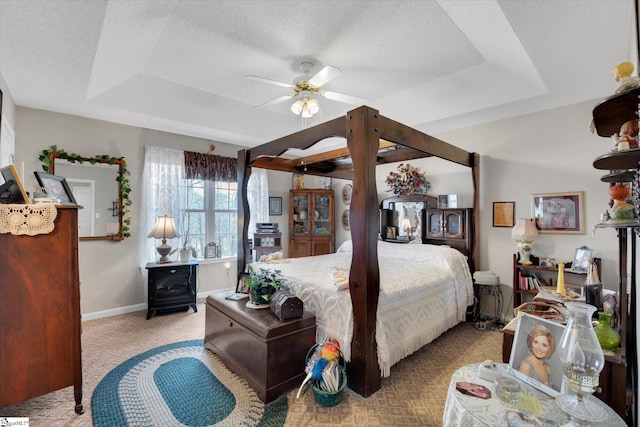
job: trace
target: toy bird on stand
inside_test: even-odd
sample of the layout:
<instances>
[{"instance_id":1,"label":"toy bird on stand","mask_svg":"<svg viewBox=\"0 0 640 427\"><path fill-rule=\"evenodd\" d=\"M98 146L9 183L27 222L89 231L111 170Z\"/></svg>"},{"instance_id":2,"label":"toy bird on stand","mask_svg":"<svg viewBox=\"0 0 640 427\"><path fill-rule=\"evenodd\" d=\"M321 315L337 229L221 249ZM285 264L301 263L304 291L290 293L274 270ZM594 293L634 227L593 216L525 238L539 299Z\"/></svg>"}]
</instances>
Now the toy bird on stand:
<instances>
[{"instance_id":1,"label":"toy bird on stand","mask_svg":"<svg viewBox=\"0 0 640 427\"><path fill-rule=\"evenodd\" d=\"M316 381L316 385L323 390L330 392L334 392L338 390L340 386L340 374L339 363L341 354L339 344L336 340L325 342L321 344L317 344L314 353L308 359L305 369L307 375L303 381L295 398L299 398L305 384L312 379Z\"/></svg>"}]
</instances>

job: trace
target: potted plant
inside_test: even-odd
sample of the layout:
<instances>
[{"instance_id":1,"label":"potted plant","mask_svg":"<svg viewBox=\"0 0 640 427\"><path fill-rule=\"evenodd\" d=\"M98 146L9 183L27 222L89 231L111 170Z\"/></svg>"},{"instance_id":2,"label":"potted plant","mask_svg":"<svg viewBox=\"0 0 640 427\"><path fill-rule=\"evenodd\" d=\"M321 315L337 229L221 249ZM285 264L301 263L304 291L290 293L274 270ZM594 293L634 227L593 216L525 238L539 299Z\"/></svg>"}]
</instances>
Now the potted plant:
<instances>
[{"instance_id":1,"label":"potted plant","mask_svg":"<svg viewBox=\"0 0 640 427\"><path fill-rule=\"evenodd\" d=\"M187 240L185 240L183 245L181 248L177 248L171 251L170 255L172 255L178 251L180 262L185 263L189 261L190 257L197 259L197 254L196 249L193 245L189 245Z\"/></svg>"},{"instance_id":2,"label":"potted plant","mask_svg":"<svg viewBox=\"0 0 640 427\"><path fill-rule=\"evenodd\" d=\"M247 279L247 283L249 290L249 301L246 305L251 308L268 308L269 306L272 295L279 289L285 287L285 280L282 276L280 270L269 270L261 268L256 270L249 264L249 276Z\"/></svg>"}]
</instances>

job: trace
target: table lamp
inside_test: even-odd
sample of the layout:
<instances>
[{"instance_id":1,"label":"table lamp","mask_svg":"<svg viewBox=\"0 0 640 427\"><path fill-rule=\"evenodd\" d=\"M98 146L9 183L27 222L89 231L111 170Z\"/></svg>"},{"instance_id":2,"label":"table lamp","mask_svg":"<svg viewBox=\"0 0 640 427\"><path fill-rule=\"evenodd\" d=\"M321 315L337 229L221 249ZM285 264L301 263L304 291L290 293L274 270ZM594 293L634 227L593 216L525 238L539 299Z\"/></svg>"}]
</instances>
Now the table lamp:
<instances>
[{"instance_id":1,"label":"table lamp","mask_svg":"<svg viewBox=\"0 0 640 427\"><path fill-rule=\"evenodd\" d=\"M154 226L148 236L149 238L162 239L162 244L156 247L158 254L162 257L156 262L161 263L170 263L168 256L171 251L171 246L166 243L168 239L179 237L173 217L165 215L158 217Z\"/></svg>"},{"instance_id":2,"label":"table lamp","mask_svg":"<svg viewBox=\"0 0 640 427\"><path fill-rule=\"evenodd\" d=\"M533 264L530 260L530 253L531 255L533 241L538 234L533 219L519 218L512 230L511 237L516 241L520 260L519 259L520 264L527 265Z\"/></svg>"}]
</instances>

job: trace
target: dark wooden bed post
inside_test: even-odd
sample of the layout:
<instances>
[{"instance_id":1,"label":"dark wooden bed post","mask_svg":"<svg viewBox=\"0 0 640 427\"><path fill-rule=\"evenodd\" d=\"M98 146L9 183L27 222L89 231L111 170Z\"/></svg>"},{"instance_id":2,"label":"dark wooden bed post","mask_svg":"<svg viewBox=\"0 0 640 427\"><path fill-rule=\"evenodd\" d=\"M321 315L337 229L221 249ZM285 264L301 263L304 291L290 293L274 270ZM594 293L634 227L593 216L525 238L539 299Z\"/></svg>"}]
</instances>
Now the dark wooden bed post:
<instances>
[{"instance_id":1,"label":"dark wooden bed post","mask_svg":"<svg viewBox=\"0 0 640 427\"><path fill-rule=\"evenodd\" d=\"M237 275L236 284L239 279L247 264L250 260L248 258L250 251L248 240L248 230L250 215L248 200L246 196L248 183L251 172L251 168L247 166L247 150L238 150L237 180L238 184L237 195L237 226L238 232L237 255Z\"/></svg>"},{"instance_id":2,"label":"dark wooden bed post","mask_svg":"<svg viewBox=\"0 0 640 427\"><path fill-rule=\"evenodd\" d=\"M351 234L353 245L353 251L349 282L354 318L354 328L351 346L351 361L348 365L348 387L366 398L381 388L381 374L377 359L377 347L375 337L377 308L379 295L379 271L377 251L377 235L379 216L376 183L376 158L379 144L378 111L364 106L347 113L347 146L352 157L354 174L353 179L353 192L350 213Z\"/></svg>"},{"instance_id":3,"label":"dark wooden bed post","mask_svg":"<svg viewBox=\"0 0 640 427\"><path fill-rule=\"evenodd\" d=\"M474 152L469 154L472 156L471 163L471 169L473 185L473 238L471 252L471 264L475 272L479 267L478 250L479 252L479 229L480 219L479 198L480 176L480 155Z\"/></svg>"}]
</instances>

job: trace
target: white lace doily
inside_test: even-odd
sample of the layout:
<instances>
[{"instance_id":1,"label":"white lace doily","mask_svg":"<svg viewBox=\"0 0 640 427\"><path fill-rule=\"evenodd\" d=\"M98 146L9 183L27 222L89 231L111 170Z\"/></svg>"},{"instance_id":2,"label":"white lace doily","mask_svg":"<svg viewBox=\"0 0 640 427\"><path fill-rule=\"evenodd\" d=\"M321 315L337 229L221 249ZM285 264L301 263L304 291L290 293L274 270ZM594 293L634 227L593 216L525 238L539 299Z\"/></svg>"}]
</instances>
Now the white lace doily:
<instances>
[{"instance_id":1,"label":"white lace doily","mask_svg":"<svg viewBox=\"0 0 640 427\"><path fill-rule=\"evenodd\" d=\"M57 210L53 204L0 204L0 233L10 233L14 235L27 235L32 236L40 234L47 234L54 230L54 221L57 216Z\"/></svg>"}]
</instances>

